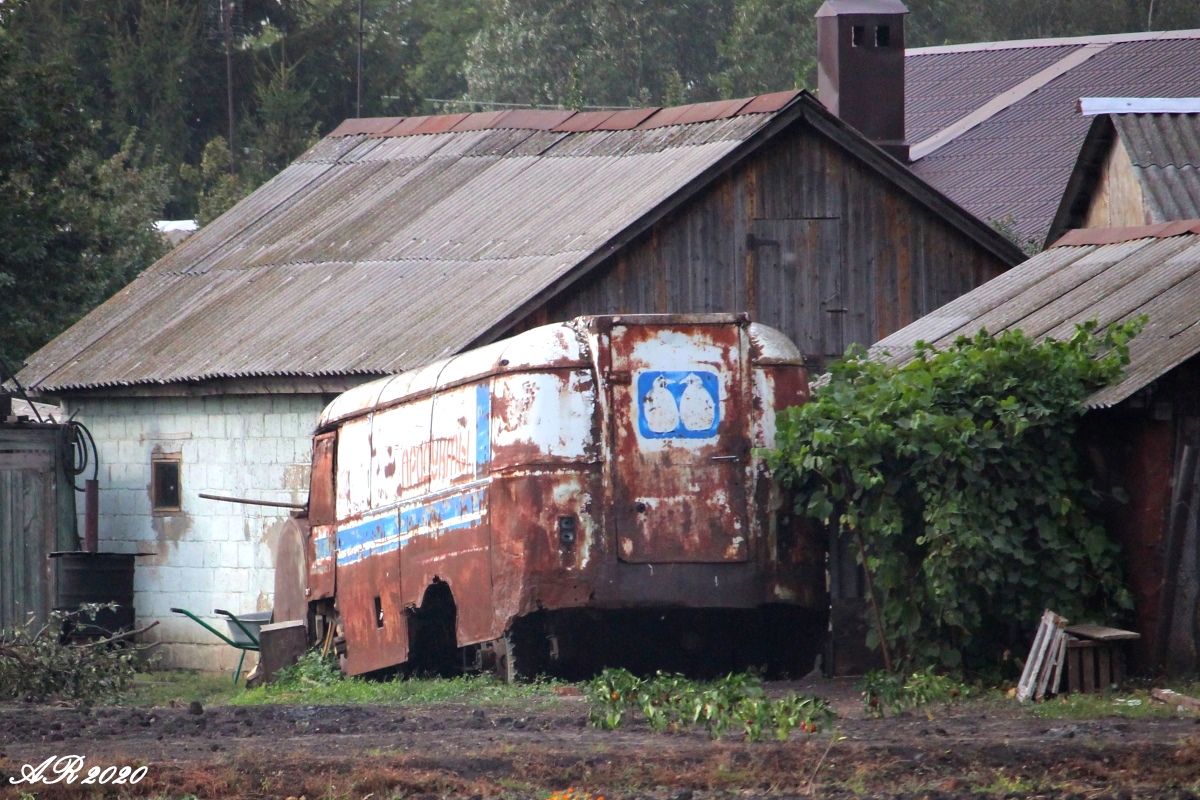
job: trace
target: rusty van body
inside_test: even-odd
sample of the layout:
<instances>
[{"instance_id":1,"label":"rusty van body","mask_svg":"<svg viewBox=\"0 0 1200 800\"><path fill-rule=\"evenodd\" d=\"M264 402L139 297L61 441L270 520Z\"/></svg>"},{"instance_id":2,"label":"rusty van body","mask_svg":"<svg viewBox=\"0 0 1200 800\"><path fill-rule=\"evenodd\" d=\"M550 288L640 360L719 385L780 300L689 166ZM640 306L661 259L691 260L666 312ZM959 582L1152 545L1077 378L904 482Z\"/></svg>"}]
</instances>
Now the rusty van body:
<instances>
[{"instance_id":1,"label":"rusty van body","mask_svg":"<svg viewBox=\"0 0 1200 800\"><path fill-rule=\"evenodd\" d=\"M773 445L776 411L808 399L807 376L797 349L783 334L737 315L588 316L538 328L406 373L365 384L340 395L323 413L315 438L306 551L309 609L335 627L345 670L354 675L406 663L441 668L450 661L502 672L586 671L601 662L700 670L769 663L785 671L810 668L826 619L823 543L793 519L754 449Z\"/></svg>"}]
</instances>

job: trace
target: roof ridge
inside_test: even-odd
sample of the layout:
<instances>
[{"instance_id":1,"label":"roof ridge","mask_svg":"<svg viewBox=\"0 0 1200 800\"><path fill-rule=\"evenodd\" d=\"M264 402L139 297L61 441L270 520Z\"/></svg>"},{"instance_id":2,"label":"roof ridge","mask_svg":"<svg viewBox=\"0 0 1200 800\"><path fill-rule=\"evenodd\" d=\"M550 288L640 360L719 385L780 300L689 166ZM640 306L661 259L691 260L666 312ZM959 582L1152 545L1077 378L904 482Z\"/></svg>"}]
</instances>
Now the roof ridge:
<instances>
[{"instance_id":1,"label":"roof ridge","mask_svg":"<svg viewBox=\"0 0 1200 800\"><path fill-rule=\"evenodd\" d=\"M1200 28L1179 30L1078 36L968 43L917 48L908 48L905 53L906 57L913 57L954 53L1064 46L1079 46L1091 44L1109 44L1127 42L1178 39L1200 39Z\"/></svg>"},{"instance_id":2,"label":"roof ridge","mask_svg":"<svg viewBox=\"0 0 1200 800\"><path fill-rule=\"evenodd\" d=\"M611 111L587 111L540 109L512 109L496 111L401 117L350 118L343 121L326 138L362 135L387 138L422 134L509 129L540 130L564 133L593 131L647 129L676 125L709 122L752 114L774 113L782 110L800 95L801 90L791 90L740 98L693 103L680 106L615 109Z\"/></svg>"},{"instance_id":3,"label":"roof ridge","mask_svg":"<svg viewBox=\"0 0 1200 800\"><path fill-rule=\"evenodd\" d=\"M1084 46L1073 50L1061 58L1029 77L997 95L961 118L912 146L910 150L911 161L915 163L1034 93L1107 49L1110 45L1097 43Z\"/></svg>"}]
</instances>

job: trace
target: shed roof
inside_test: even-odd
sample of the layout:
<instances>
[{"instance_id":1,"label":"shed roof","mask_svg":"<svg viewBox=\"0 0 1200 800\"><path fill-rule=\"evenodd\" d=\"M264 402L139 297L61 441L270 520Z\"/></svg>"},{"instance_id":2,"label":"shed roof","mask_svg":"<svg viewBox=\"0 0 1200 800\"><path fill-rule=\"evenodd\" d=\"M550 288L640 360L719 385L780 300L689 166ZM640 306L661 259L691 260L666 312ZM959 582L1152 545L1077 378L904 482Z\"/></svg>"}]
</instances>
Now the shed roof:
<instances>
[{"instance_id":1,"label":"shed roof","mask_svg":"<svg viewBox=\"0 0 1200 800\"><path fill-rule=\"evenodd\" d=\"M1017 233L1043 242L1046 237L1091 122L1077 110L1081 97L1107 96L1192 97L1200 83L1200 31L1192 30L1001 42L909 49L906 54L906 136L912 145L913 171L984 221L1012 216Z\"/></svg>"},{"instance_id":2,"label":"shed roof","mask_svg":"<svg viewBox=\"0 0 1200 800\"><path fill-rule=\"evenodd\" d=\"M128 286L30 358L21 380L41 392L230 378L285 376L381 375L406 370L486 342L576 280L775 134L802 120L832 139L1008 263L1019 261L1011 244L929 187L826 111L811 95L788 92L738 100L670 108L578 113L528 110L411 118L349 120L269 182L164 257Z\"/></svg>"},{"instance_id":3,"label":"shed roof","mask_svg":"<svg viewBox=\"0 0 1200 800\"><path fill-rule=\"evenodd\" d=\"M1103 173L1103 165L1113 145L1119 141L1130 158L1134 173L1142 188L1142 195L1150 220L1162 222L1200 218L1200 113L1123 113L1102 115L1095 118L1085 139L1048 235L1048 241L1057 240L1068 230L1082 224Z\"/></svg>"},{"instance_id":4,"label":"shed roof","mask_svg":"<svg viewBox=\"0 0 1200 800\"><path fill-rule=\"evenodd\" d=\"M902 364L912 359L915 342L922 340L943 348L962 335L972 335L983 328L994 334L1016 328L1033 337L1062 339L1071 335L1076 325L1096 319L1101 327L1147 315L1147 326L1130 344L1131 363L1122 382L1094 393L1087 401L1090 407L1108 407L1121 401L1200 352L1200 312L1195 299L1200 291L1200 219L1144 227L1076 230L1046 251L878 342L871 350Z\"/></svg>"}]
</instances>

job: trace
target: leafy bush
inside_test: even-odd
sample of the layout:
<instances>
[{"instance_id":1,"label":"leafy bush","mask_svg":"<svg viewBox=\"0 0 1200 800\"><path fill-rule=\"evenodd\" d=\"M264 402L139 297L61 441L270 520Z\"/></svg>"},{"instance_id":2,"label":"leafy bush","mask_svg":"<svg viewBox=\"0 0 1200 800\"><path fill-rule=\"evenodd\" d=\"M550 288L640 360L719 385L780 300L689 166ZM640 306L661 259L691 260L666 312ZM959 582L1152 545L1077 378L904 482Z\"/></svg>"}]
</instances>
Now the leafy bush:
<instances>
[{"instance_id":1,"label":"leafy bush","mask_svg":"<svg viewBox=\"0 0 1200 800\"><path fill-rule=\"evenodd\" d=\"M323 657L319 650L308 650L295 663L279 670L272 684L276 689L285 690L299 688L306 684L311 685L327 686L338 683L347 679L337 666L336 657L331 654Z\"/></svg>"},{"instance_id":2,"label":"leafy bush","mask_svg":"<svg viewBox=\"0 0 1200 800\"><path fill-rule=\"evenodd\" d=\"M869 716L883 717L889 711L894 715L905 709L927 705L931 703L953 701L964 697L970 692L967 687L950 677L936 673L933 667L918 670L907 676L898 673L879 670L868 672L860 682L864 709Z\"/></svg>"},{"instance_id":3,"label":"leafy bush","mask_svg":"<svg viewBox=\"0 0 1200 800\"><path fill-rule=\"evenodd\" d=\"M72 643L63 635L63 631L94 620L100 609L116 607L88 604L73 612L54 610L45 624L35 630L32 620L23 626L0 633L0 698L39 700L58 698L81 700L99 700L117 695L130 687L137 669L146 663L142 653L148 646L132 646L122 642L132 634L122 634L90 642Z\"/></svg>"},{"instance_id":4,"label":"leafy bush","mask_svg":"<svg viewBox=\"0 0 1200 800\"><path fill-rule=\"evenodd\" d=\"M1045 606L1072 618L1088 611L1111 615L1131 607L1130 595L1121 582L1117 548L1095 518L1101 496L1082 475L1073 439L1088 394L1119 379L1128 360L1128 342L1145 322L1139 319L1098 333L1096 322L1080 326L1068 341L1034 341L1017 331L962 337L944 351L918 341L915 360L900 368L855 351L831 365L828 383L817 388L808 404L785 411L779 418L777 448L767 456L775 475L796 497L796 511L835 526L864 552L879 611L869 639L877 645L879 626L902 662L948 666L996 664L1004 648L1019 649Z\"/></svg>"},{"instance_id":5,"label":"leafy bush","mask_svg":"<svg viewBox=\"0 0 1200 800\"><path fill-rule=\"evenodd\" d=\"M589 704L589 721L593 726L610 730L622 726L628 712L640 711L653 731L664 732L702 724L714 739L739 726L749 740L756 741L769 734L782 741L787 739L791 731L798 728L808 733L816 733L834 717L833 712L823 700L791 693L777 700L767 698L757 678L743 674L732 675L709 684L699 684L676 674L657 673L652 679L640 679L624 669L606 669L597 677L584 685L584 694Z\"/></svg>"}]
</instances>

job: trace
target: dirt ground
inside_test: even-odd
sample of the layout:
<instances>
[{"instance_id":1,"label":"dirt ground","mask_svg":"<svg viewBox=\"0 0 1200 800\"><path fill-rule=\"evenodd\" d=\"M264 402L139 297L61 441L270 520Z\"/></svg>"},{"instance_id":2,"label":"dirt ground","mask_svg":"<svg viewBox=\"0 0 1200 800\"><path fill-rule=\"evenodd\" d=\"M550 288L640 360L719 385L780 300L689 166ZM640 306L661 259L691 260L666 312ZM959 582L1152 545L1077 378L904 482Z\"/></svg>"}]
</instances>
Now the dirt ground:
<instances>
[{"instance_id":1,"label":"dirt ground","mask_svg":"<svg viewBox=\"0 0 1200 800\"><path fill-rule=\"evenodd\" d=\"M16 705L0 707L0 798L36 797L275 798L544 798L571 788L581 798L688 800L818 797L959 798L1200 798L1200 721L1192 719L1102 719L1071 721L1037 719L1010 702L977 700L881 720L863 719L852 684L826 682L801 688L827 696L840 714L834 728L811 735L797 733L787 742L746 742L732 735L713 742L701 731L658 735L639 722L610 733L587 726L585 702L577 695L481 707L453 704L410 706L226 706L203 708L87 708ZM134 787L14 786L8 783L26 765L64 754L86 755L88 766L146 765L146 777ZM772 692L797 687L773 684Z\"/></svg>"}]
</instances>

